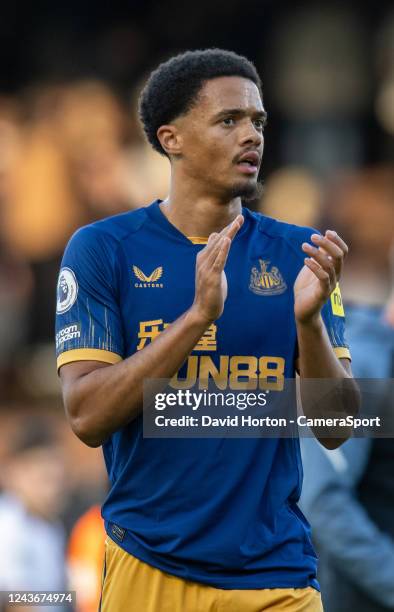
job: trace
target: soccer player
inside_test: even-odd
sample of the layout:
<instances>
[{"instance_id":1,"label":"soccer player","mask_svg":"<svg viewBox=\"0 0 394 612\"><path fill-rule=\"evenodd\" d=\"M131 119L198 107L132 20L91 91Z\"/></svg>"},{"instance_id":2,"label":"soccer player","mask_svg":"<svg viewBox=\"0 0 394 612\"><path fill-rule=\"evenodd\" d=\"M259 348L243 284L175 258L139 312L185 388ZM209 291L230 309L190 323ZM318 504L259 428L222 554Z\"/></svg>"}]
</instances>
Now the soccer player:
<instances>
[{"instance_id":1,"label":"soccer player","mask_svg":"<svg viewBox=\"0 0 394 612\"><path fill-rule=\"evenodd\" d=\"M140 97L140 117L148 139L156 151L167 156L172 167L169 197L140 209L103 220L78 230L67 247L60 272L57 317L57 351L65 405L72 429L86 445L102 446L112 488L102 508L107 538L101 610L107 611L170 612L290 610L322 610L316 575L316 559L307 522L297 507L302 478L299 442L295 438L201 439L144 439L142 429L143 379L178 377L179 369L188 380L215 378L236 386L245 381L292 378L297 368L302 378L351 379L348 350L344 338L344 316L337 284L348 247L333 230L321 235L312 230L278 222L242 207L242 199L255 198L263 150L266 113L263 105L260 79L252 62L231 52L214 49L183 53L160 65L151 75ZM345 402L339 392L334 409L345 413ZM340 445L341 439L321 439L328 448ZM356 398L357 390L352 387L346 399Z\"/></svg>"}]
</instances>

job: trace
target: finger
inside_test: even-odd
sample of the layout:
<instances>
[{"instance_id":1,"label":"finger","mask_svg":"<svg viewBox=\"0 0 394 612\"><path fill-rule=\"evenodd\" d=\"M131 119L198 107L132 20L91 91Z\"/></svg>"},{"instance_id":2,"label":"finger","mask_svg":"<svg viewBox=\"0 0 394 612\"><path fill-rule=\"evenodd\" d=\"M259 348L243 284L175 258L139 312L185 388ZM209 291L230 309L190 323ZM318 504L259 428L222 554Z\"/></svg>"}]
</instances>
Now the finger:
<instances>
[{"instance_id":1,"label":"finger","mask_svg":"<svg viewBox=\"0 0 394 612\"><path fill-rule=\"evenodd\" d=\"M234 221L227 226L222 230L220 234L221 236L225 236L233 240L233 239L239 230L242 226L244 221L244 217L240 213L234 220Z\"/></svg>"},{"instance_id":2,"label":"finger","mask_svg":"<svg viewBox=\"0 0 394 612\"><path fill-rule=\"evenodd\" d=\"M305 265L313 272L318 279L324 286L325 290L330 290L330 277L327 271L326 271L313 259L309 258L305 258L304 261Z\"/></svg>"},{"instance_id":3,"label":"finger","mask_svg":"<svg viewBox=\"0 0 394 612\"><path fill-rule=\"evenodd\" d=\"M231 240L225 235L221 240L221 244L219 252L213 264L213 270L216 272L222 272L226 263L231 244Z\"/></svg>"},{"instance_id":4,"label":"finger","mask_svg":"<svg viewBox=\"0 0 394 612\"><path fill-rule=\"evenodd\" d=\"M206 259L218 243L220 239L220 234L215 232L209 235L207 244L206 245L198 254L197 256L200 261Z\"/></svg>"},{"instance_id":5,"label":"finger","mask_svg":"<svg viewBox=\"0 0 394 612\"><path fill-rule=\"evenodd\" d=\"M238 215L234 221L223 229L218 236L218 239L215 239L215 242L212 242L212 246L206 257L206 262L207 268L214 264L219 251L221 247L221 240L224 238L230 238L230 247L233 239L245 220L242 215Z\"/></svg>"},{"instance_id":6,"label":"finger","mask_svg":"<svg viewBox=\"0 0 394 612\"><path fill-rule=\"evenodd\" d=\"M211 264L216 257L217 253L217 246L221 238L224 236L229 237L232 241L236 234L242 226L244 221L244 217L240 214L228 225L219 233L214 232L209 236L207 244L198 254L198 259L201 261L207 260Z\"/></svg>"},{"instance_id":7,"label":"finger","mask_svg":"<svg viewBox=\"0 0 394 612\"><path fill-rule=\"evenodd\" d=\"M311 239L312 242L319 247L323 248L326 253L330 255L335 259L340 259L344 257L344 252L337 244L327 237L322 236L317 234L312 234Z\"/></svg>"},{"instance_id":8,"label":"finger","mask_svg":"<svg viewBox=\"0 0 394 612\"><path fill-rule=\"evenodd\" d=\"M321 250L308 244L307 242L302 245L303 250L328 274L331 282L336 284L336 272L332 258L326 254Z\"/></svg>"},{"instance_id":9,"label":"finger","mask_svg":"<svg viewBox=\"0 0 394 612\"><path fill-rule=\"evenodd\" d=\"M343 251L345 257L349 253L349 248L345 241L333 230L326 230L325 235L329 240L333 242Z\"/></svg>"},{"instance_id":10,"label":"finger","mask_svg":"<svg viewBox=\"0 0 394 612\"><path fill-rule=\"evenodd\" d=\"M208 269L212 267L222 247L223 243L223 241L225 237L221 236L218 240L213 246L211 251L208 254L205 261L204 262L204 267L208 268ZM230 243L231 245L231 240Z\"/></svg>"},{"instance_id":11,"label":"finger","mask_svg":"<svg viewBox=\"0 0 394 612\"><path fill-rule=\"evenodd\" d=\"M335 243L328 238L314 233L311 237L312 242L319 247L319 249L330 258L334 265L335 271L339 279L341 275L345 254L343 250Z\"/></svg>"},{"instance_id":12,"label":"finger","mask_svg":"<svg viewBox=\"0 0 394 612\"><path fill-rule=\"evenodd\" d=\"M317 248L312 245L308 243L302 243L302 250L310 256L314 258L322 267L328 271L330 267L333 268L333 258L326 253L321 249Z\"/></svg>"}]
</instances>

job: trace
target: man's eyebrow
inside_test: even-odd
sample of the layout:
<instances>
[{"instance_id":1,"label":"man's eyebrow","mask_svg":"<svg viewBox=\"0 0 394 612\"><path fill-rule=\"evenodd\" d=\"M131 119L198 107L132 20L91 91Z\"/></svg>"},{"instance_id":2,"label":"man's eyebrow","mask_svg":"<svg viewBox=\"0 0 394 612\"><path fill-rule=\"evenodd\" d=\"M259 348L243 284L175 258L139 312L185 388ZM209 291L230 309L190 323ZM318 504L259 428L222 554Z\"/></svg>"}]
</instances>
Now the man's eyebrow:
<instances>
[{"instance_id":1,"label":"man's eyebrow","mask_svg":"<svg viewBox=\"0 0 394 612\"><path fill-rule=\"evenodd\" d=\"M219 119L222 117L230 115L235 116L243 116L250 113L244 109L236 108L224 109L216 114L213 119ZM267 121L267 112L264 110L252 112L253 117Z\"/></svg>"}]
</instances>

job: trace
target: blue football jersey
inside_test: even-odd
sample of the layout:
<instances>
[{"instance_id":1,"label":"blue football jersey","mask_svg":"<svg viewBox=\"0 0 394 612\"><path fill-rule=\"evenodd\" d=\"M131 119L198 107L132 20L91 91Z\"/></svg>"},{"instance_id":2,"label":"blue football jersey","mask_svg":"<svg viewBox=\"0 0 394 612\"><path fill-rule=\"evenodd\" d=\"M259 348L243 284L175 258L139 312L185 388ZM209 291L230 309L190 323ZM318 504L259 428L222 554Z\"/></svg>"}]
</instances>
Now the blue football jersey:
<instances>
[{"instance_id":1,"label":"blue football jersey","mask_svg":"<svg viewBox=\"0 0 394 612\"><path fill-rule=\"evenodd\" d=\"M102 445L111 487L102 510L108 534L124 549L141 560L171 574L224 589L250 589L318 586L316 579L316 556L312 546L309 525L297 506L302 482L302 469L298 438L249 438L169 439L143 438L141 415L114 434ZM58 283L56 340L58 367L79 360L97 360L113 364L143 349L192 305L194 297L196 255L204 246L204 239L187 238L166 219L157 200L150 206L103 220L82 228L71 238L64 255ZM297 341L294 311L293 284L303 264L302 242L308 241L314 230L282 223L243 208L244 224L233 241L225 269L228 281L228 295L222 316L212 324L192 351L179 376L206 382L214 374L238 388L246 378L273 377L278 380L295 376ZM349 357L349 351L344 338L345 319L340 294L337 288L323 309L323 317L331 342L338 357Z\"/></svg>"}]
</instances>

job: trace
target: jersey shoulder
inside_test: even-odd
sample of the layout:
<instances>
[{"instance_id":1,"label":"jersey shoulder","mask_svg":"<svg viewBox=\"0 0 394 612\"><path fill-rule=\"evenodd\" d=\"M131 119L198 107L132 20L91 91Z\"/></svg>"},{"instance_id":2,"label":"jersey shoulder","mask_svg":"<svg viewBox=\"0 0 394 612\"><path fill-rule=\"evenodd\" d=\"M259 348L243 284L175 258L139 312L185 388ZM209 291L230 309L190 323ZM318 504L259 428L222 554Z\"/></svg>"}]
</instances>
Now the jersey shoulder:
<instances>
[{"instance_id":1,"label":"jersey shoulder","mask_svg":"<svg viewBox=\"0 0 394 612\"><path fill-rule=\"evenodd\" d=\"M301 249L302 242L310 242L311 235L315 233L320 233L317 229L305 226L300 226L283 222L254 211L248 211L257 227L259 231L268 238L283 241L291 252L300 259L303 260L305 256Z\"/></svg>"},{"instance_id":2,"label":"jersey shoulder","mask_svg":"<svg viewBox=\"0 0 394 612\"><path fill-rule=\"evenodd\" d=\"M77 238L81 241L86 241L87 244L99 240L110 240L116 243L120 242L127 238L132 234L140 230L148 218L146 208L145 207L122 213L102 219L87 225L83 226L76 231L72 238Z\"/></svg>"},{"instance_id":3,"label":"jersey shoulder","mask_svg":"<svg viewBox=\"0 0 394 612\"><path fill-rule=\"evenodd\" d=\"M113 266L117 260L117 257L122 244L129 236L139 231L144 225L148 218L146 207L108 217L81 227L71 236L64 253L62 266L67 266L68 262L75 263L75 261L88 260L93 262L97 265L105 267Z\"/></svg>"}]
</instances>

